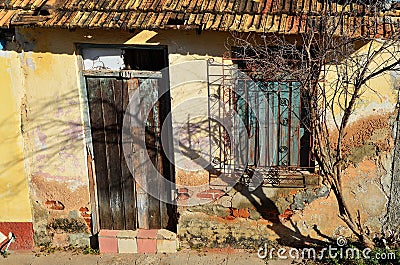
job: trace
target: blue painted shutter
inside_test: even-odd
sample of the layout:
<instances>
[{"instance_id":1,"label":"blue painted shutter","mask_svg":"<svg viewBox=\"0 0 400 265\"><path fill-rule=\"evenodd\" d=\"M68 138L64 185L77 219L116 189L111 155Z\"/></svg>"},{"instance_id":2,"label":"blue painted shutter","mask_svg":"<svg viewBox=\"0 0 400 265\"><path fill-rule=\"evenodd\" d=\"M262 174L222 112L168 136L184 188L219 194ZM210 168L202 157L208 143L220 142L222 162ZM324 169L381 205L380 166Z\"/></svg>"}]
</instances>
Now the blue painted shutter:
<instances>
[{"instance_id":1,"label":"blue painted shutter","mask_svg":"<svg viewBox=\"0 0 400 265\"><path fill-rule=\"evenodd\" d=\"M252 166L261 166L298 167L300 164L300 154L299 150L300 140L305 130L300 126L301 108L301 99L300 86L298 82L255 82L248 80L237 80L236 86L237 90L236 109L241 121L246 128L238 132L240 141L239 148L240 161L247 161L247 165ZM245 133L248 137L246 140Z\"/></svg>"}]
</instances>

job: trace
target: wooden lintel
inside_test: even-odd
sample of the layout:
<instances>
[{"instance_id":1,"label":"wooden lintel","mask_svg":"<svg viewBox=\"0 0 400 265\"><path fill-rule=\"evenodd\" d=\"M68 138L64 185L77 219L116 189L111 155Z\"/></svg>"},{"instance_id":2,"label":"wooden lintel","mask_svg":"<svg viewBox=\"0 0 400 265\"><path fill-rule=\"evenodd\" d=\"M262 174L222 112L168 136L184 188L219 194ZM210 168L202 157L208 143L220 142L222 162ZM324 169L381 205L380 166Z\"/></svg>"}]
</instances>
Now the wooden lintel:
<instances>
[{"instance_id":1,"label":"wooden lintel","mask_svg":"<svg viewBox=\"0 0 400 265\"><path fill-rule=\"evenodd\" d=\"M83 75L89 77L117 77L126 79L135 78L162 78L162 73L158 71L154 71L132 70L111 70L101 69L99 70L83 70Z\"/></svg>"}]
</instances>

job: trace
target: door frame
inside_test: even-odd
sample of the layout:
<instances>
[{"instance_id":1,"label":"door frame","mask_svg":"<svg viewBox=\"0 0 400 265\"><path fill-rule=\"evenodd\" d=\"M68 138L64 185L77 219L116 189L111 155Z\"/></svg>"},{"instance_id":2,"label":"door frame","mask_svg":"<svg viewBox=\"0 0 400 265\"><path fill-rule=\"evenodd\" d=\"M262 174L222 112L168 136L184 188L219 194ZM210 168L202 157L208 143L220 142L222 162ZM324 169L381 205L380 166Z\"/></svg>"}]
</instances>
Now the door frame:
<instances>
[{"instance_id":1,"label":"door frame","mask_svg":"<svg viewBox=\"0 0 400 265\"><path fill-rule=\"evenodd\" d=\"M85 144L84 153L86 160L89 184L89 193L91 209L91 231L92 235L96 235L100 230L100 222L99 205L96 182L97 184L95 165L94 161L90 115L88 92L86 84L86 76L97 77L121 77L121 73L125 70L117 70L111 71L107 70L85 71L84 66L83 53L83 49L92 48L129 49L159 49L164 51L164 61L166 65L163 67L168 67L169 63L168 56L168 49L167 45L138 45L134 44L130 45L122 44L102 44L80 43L75 43L79 84L79 92L84 130L84 142ZM137 77L144 77L153 75L160 71L140 71L139 69ZM170 172L171 181L175 182L175 171L173 161L171 161ZM169 85L170 84L169 71L164 71L165 73L164 81ZM168 142L168 152L173 152L173 147L171 141ZM172 137L172 130L166 133ZM172 229L176 230L176 227Z\"/></svg>"}]
</instances>

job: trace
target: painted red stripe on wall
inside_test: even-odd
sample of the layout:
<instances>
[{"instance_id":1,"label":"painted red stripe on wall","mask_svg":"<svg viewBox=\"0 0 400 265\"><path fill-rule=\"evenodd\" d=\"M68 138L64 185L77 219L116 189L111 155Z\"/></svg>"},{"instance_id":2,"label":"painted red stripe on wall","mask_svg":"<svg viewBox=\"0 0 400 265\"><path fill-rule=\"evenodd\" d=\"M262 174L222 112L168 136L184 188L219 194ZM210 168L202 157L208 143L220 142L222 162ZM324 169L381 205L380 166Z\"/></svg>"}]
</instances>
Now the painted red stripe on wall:
<instances>
[{"instance_id":1,"label":"painted red stripe on wall","mask_svg":"<svg viewBox=\"0 0 400 265\"><path fill-rule=\"evenodd\" d=\"M8 236L9 232L12 232L16 237L16 241L12 243L11 244L9 249L12 250L29 250L33 249L34 245L33 236L33 227L32 222L0 222L0 232L7 236ZM6 240L0 244L3 245Z\"/></svg>"}]
</instances>

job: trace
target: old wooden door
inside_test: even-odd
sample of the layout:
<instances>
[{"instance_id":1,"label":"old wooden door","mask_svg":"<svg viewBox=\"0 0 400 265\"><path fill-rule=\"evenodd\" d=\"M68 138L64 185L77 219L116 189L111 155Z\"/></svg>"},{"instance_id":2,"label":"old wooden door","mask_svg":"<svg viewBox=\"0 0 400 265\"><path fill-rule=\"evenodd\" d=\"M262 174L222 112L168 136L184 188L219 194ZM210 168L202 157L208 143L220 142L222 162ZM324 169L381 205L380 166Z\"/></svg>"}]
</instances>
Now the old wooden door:
<instances>
[{"instance_id":1,"label":"old wooden door","mask_svg":"<svg viewBox=\"0 0 400 265\"><path fill-rule=\"evenodd\" d=\"M132 153L132 160L126 161L122 146L122 129L124 114L128 106L129 101L138 102L138 104L145 104L157 99L160 88L160 81L165 83L165 79L156 79L150 80L143 78L132 77L135 71L130 71L130 78L121 78L121 72L116 71L114 76L108 72L106 76L102 76L99 72L85 75L88 94L96 178L100 228L120 230L142 228L171 228L171 206L147 194L134 180L134 176L138 178L142 177L143 171L143 162L140 156ZM145 135L147 150L152 163L162 175L168 179L173 180L172 171L165 157L165 151L160 141L160 126L164 121L169 107L164 96L164 101L159 100L153 107L145 123L146 127L143 131ZM129 169L127 163L133 163L133 176ZM137 89L140 93L132 93ZM133 94L140 98L132 98Z\"/></svg>"}]
</instances>

